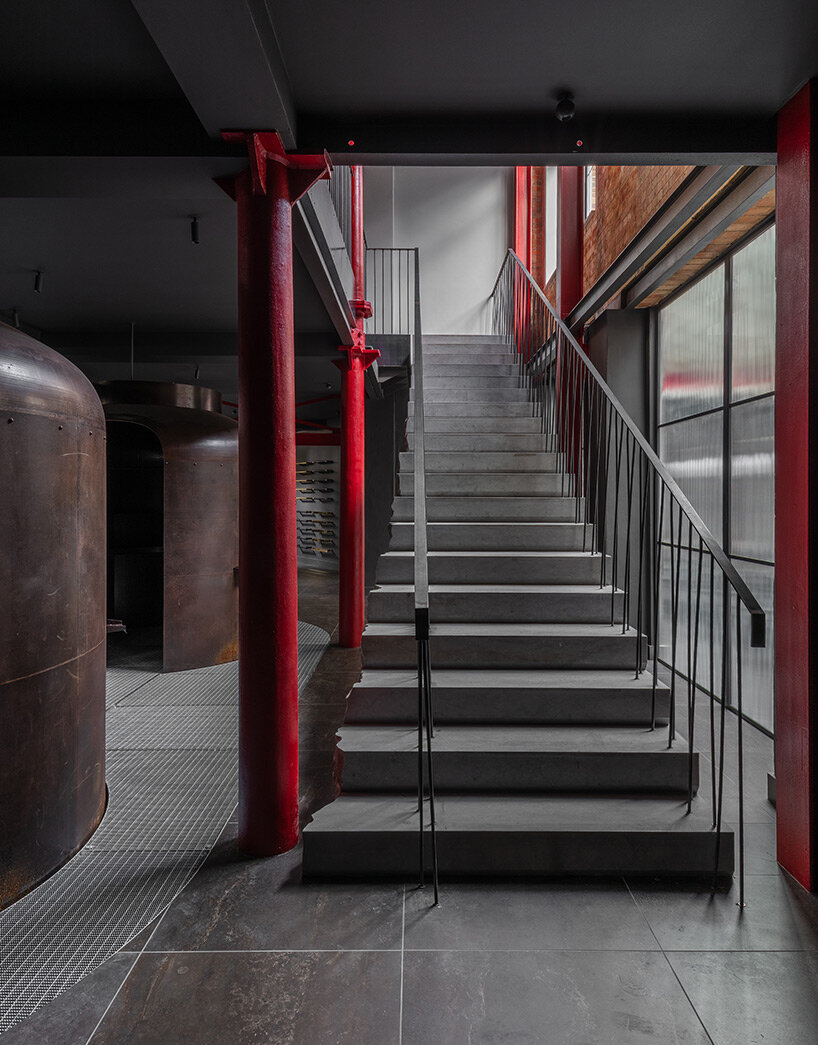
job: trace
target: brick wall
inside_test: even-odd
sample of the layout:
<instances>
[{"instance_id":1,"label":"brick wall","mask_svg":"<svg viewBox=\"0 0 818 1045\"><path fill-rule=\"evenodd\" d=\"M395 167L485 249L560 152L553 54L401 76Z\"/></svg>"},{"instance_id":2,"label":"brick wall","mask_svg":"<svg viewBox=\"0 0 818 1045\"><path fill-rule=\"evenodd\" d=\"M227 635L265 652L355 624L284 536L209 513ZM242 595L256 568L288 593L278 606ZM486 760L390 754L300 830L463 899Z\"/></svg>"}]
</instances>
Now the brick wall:
<instances>
[{"instance_id":1,"label":"brick wall","mask_svg":"<svg viewBox=\"0 0 818 1045\"><path fill-rule=\"evenodd\" d=\"M694 168L690 166L599 166L597 170L597 207L585 222L583 248L583 288L586 293L602 274Z\"/></svg>"}]
</instances>

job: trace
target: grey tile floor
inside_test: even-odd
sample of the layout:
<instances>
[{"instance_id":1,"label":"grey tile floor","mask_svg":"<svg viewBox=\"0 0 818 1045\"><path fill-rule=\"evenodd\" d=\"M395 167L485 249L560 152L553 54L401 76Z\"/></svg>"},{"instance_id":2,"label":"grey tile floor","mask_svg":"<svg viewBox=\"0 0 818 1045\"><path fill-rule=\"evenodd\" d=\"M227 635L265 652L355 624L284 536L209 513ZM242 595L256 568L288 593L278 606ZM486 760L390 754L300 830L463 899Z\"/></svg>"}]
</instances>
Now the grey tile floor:
<instances>
[{"instance_id":1,"label":"grey tile floor","mask_svg":"<svg viewBox=\"0 0 818 1045\"><path fill-rule=\"evenodd\" d=\"M805 892L775 865L774 812L762 799L771 756L770 741L757 733L747 742L749 789L758 799L748 803L747 908L737 908L737 886L715 895L693 884L630 880L545 881L520 884L443 884L440 908L430 908L430 890L419 891L413 883L349 884L301 883L299 849L272 859L249 860L237 852L235 823L229 823L203 867L159 919L110 960L32 1018L3 1036L3 1045L119 1045L123 1043L355 1045L496 1045L539 1043L550 1045L779 1045L814 1045L818 1038L818 899ZM302 808L306 813L332 798L334 754L326 742L343 715L344 696L357 668L357 655L331 645L300 697L306 731L302 765ZM313 578L317 624L331 612L323 578Z\"/></svg>"}]
</instances>

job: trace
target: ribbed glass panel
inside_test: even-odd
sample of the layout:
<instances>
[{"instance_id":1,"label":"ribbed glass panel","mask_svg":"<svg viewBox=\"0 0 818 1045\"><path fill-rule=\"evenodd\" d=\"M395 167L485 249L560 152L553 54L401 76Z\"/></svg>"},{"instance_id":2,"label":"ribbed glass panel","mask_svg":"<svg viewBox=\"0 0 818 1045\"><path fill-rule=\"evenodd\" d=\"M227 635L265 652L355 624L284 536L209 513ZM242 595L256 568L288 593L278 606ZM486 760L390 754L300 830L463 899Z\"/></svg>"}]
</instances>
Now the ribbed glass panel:
<instances>
[{"instance_id":1,"label":"ribbed glass panel","mask_svg":"<svg viewBox=\"0 0 818 1045\"><path fill-rule=\"evenodd\" d=\"M659 430L659 456L716 539L720 540L722 532L723 466L723 414L719 412L713 415L677 422ZM666 523L662 530L667 541L668 528Z\"/></svg>"},{"instance_id":2,"label":"ribbed glass panel","mask_svg":"<svg viewBox=\"0 0 818 1045\"><path fill-rule=\"evenodd\" d=\"M732 400L736 401L771 391L774 386L776 298L775 273L775 227L773 226L734 255L732 265Z\"/></svg>"},{"instance_id":3,"label":"ribbed glass panel","mask_svg":"<svg viewBox=\"0 0 818 1045\"><path fill-rule=\"evenodd\" d=\"M774 397L770 397L734 406L731 410L731 553L774 562Z\"/></svg>"},{"instance_id":4,"label":"ribbed glass panel","mask_svg":"<svg viewBox=\"0 0 818 1045\"><path fill-rule=\"evenodd\" d=\"M660 424L722 405L724 393L724 265L720 266L659 312Z\"/></svg>"},{"instance_id":5,"label":"ribbed glass panel","mask_svg":"<svg viewBox=\"0 0 818 1045\"><path fill-rule=\"evenodd\" d=\"M773 694L775 637L773 611L774 581L774 567L734 560L734 565L746 582L766 614L767 643L765 648L753 648L749 646L750 622L748 614L742 610L742 710L747 717L772 732L774 728L774 705ZM735 595L731 601L732 652L733 668L732 705L737 706L735 635Z\"/></svg>"}]
</instances>

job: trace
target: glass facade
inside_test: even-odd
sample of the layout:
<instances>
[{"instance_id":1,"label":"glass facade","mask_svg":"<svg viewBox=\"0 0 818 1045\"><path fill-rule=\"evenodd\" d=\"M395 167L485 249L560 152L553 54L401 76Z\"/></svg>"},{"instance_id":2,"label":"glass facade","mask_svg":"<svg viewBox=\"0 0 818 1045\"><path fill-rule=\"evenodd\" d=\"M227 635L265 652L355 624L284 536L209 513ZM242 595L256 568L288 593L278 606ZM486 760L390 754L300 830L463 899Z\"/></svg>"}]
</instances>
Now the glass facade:
<instances>
[{"instance_id":1,"label":"glass facade","mask_svg":"<svg viewBox=\"0 0 818 1045\"><path fill-rule=\"evenodd\" d=\"M775 270L775 227L770 226L658 310L658 454L712 532L721 543L767 614L767 648L749 649L749 621L743 616L742 692L745 715L764 728L773 731L774 448ZM688 555L686 524L680 539L676 519L672 536L667 518L663 526L662 596L659 656L686 674L688 651L688 604L694 632L697 554ZM702 585L697 678L709 687L710 641L708 618L710 594L709 566L706 558ZM713 641L716 668L715 691L721 697L721 629L716 626ZM676 599L685 634L672 639L672 600ZM720 623L723 592L717 569L713 601L716 621ZM726 694L728 703L735 702L736 667L734 654Z\"/></svg>"}]
</instances>

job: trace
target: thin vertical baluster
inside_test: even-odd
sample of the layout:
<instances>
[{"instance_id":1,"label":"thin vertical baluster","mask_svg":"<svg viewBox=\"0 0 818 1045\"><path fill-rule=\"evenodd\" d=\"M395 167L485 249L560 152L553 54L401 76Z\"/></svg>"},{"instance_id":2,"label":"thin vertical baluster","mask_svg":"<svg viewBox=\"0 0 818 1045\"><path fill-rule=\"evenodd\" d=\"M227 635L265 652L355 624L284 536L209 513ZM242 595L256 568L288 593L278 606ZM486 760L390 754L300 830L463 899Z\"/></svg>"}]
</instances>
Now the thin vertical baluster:
<instances>
[{"instance_id":1,"label":"thin vertical baluster","mask_svg":"<svg viewBox=\"0 0 818 1045\"><path fill-rule=\"evenodd\" d=\"M645 532L647 516L648 488L647 475L647 460L644 456L644 452L640 450L639 465L639 479L640 513L637 589L637 612L636 617L637 639L637 659L635 677L637 680L643 668L642 652L643 637L643 572L645 553Z\"/></svg>"},{"instance_id":2,"label":"thin vertical baluster","mask_svg":"<svg viewBox=\"0 0 818 1045\"><path fill-rule=\"evenodd\" d=\"M627 513L627 526L625 538L626 549L624 577L622 634L625 634L630 613L630 602L631 544L633 488L633 481L635 462L635 454L636 442L629 430L628 437L631 442L631 451L628 463L628 479L627 498L628 502Z\"/></svg>"},{"instance_id":3,"label":"thin vertical baluster","mask_svg":"<svg viewBox=\"0 0 818 1045\"><path fill-rule=\"evenodd\" d=\"M604 467L604 473L602 489L602 516L601 525L602 531L599 539L601 555L601 572L600 587L604 589L607 581L607 543L609 514L608 512L610 460L611 432L613 409L606 398L605 403L606 427Z\"/></svg>"},{"instance_id":4,"label":"thin vertical baluster","mask_svg":"<svg viewBox=\"0 0 818 1045\"><path fill-rule=\"evenodd\" d=\"M710 750L712 797L712 828L716 828L716 810L717 796L716 785L715 728L715 662L714 639L714 614L715 562L711 552L710 559L709 629L709 688L710 696L709 700L710 722Z\"/></svg>"},{"instance_id":5,"label":"thin vertical baluster","mask_svg":"<svg viewBox=\"0 0 818 1045\"><path fill-rule=\"evenodd\" d=\"M422 888L425 883L424 825L424 818L423 803L424 799L423 776L423 746L425 666L423 654L423 644L421 640L417 645L418 665L418 801L419 827L419 884Z\"/></svg>"},{"instance_id":6,"label":"thin vertical baluster","mask_svg":"<svg viewBox=\"0 0 818 1045\"><path fill-rule=\"evenodd\" d=\"M722 619L722 692L720 722L719 756L718 775L718 797L716 819L716 835L713 890L717 886L720 859L724 781L724 762L726 695L728 689L730 610L726 580L722 576L723 596Z\"/></svg>"},{"instance_id":7,"label":"thin vertical baluster","mask_svg":"<svg viewBox=\"0 0 818 1045\"><path fill-rule=\"evenodd\" d=\"M423 642L424 650L426 713L426 729L428 784L429 788L431 845L432 853L432 867L434 894L434 905L437 906L439 902L438 877L438 866L436 836L436 822L432 743L433 729L431 693L431 667L429 643L427 639Z\"/></svg>"},{"instance_id":8,"label":"thin vertical baluster","mask_svg":"<svg viewBox=\"0 0 818 1045\"><path fill-rule=\"evenodd\" d=\"M696 591L695 628L694 633L692 671L688 664L691 681L691 689L689 690L688 725L688 814L692 812L694 742L695 722L696 688L698 653L698 645L703 549L701 537L699 538Z\"/></svg>"},{"instance_id":9,"label":"thin vertical baluster","mask_svg":"<svg viewBox=\"0 0 818 1045\"><path fill-rule=\"evenodd\" d=\"M654 660L652 686L651 715L651 730L655 730L656 720L656 696L658 677L658 656L660 640L659 631L659 613L663 544L662 535L664 519L665 483L660 479L661 490L657 534L657 550L655 558L655 568L653 589L653 636Z\"/></svg>"},{"instance_id":10,"label":"thin vertical baluster","mask_svg":"<svg viewBox=\"0 0 818 1045\"><path fill-rule=\"evenodd\" d=\"M737 656L736 671L738 752L739 846L739 906L742 910L745 906L745 849L744 836L745 832L744 793L743 713L742 658L741 627L741 602L736 594L736 652Z\"/></svg>"},{"instance_id":11,"label":"thin vertical baluster","mask_svg":"<svg viewBox=\"0 0 818 1045\"><path fill-rule=\"evenodd\" d=\"M618 415L614 413L614 425L618 425L617 446L617 451L614 480L615 484L614 497L613 530L611 576L611 610L610 623L613 627L615 620L615 599L617 586L619 530L618 523L621 458L622 444L624 440L622 433L624 427Z\"/></svg>"},{"instance_id":12,"label":"thin vertical baluster","mask_svg":"<svg viewBox=\"0 0 818 1045\"><path fill-rule=\"evenodd\" d=\"M691 701L691 688L692 684L691 667L692 645L692 617L691 613L692 605L692 522L688 519L688 547L687 570L687 636L686 659L686 670L688 678L687 703L689 709Z\"/></svg>"},{"instance_id":13,"label":"thin vertical baluster","mask_svg":"<svg viewBox=\"0 0 818 1045\"><path fill-rule=\"evenodd\" d=\"M671 512L671 566L672 572L671 583L673 587L672 598L672 653L669 731L668 748L672 747L676 731L676 674L677 650L679 593L680 585L682 536L682 508L680 503L678 514L677 544L675 549L673 545L672 508ZM675 579L673 571L674 550L676 552L675 559Z\"/></svg>"}]
</instances>

